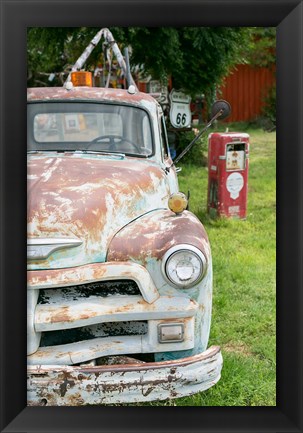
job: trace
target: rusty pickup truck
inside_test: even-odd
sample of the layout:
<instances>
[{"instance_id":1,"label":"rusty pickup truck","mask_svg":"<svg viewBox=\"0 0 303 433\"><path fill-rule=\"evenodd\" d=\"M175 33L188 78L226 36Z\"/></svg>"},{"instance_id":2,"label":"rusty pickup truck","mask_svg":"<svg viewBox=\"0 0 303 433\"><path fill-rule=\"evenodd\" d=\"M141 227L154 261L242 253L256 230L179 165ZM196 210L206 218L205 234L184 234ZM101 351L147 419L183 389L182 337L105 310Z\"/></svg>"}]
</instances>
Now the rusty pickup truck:
<instances>
[{"instance_id":1,"label":"rusty pickup truck","mask_svg":"<svg viewBox=\"0 0 303 433\"><path fill-rule=\"evenodd\" d=\"M211 317L212 293L212 262L210 244L203 225L187 208L187 197L179 191L176 169L170 156L163 111L154 97L137 91L134 86L124 89L70 86L65 87L35 88L28 89L27 131L28 155L28 288L27 337L28 405L68 406L133 403L182 397L206 390L219 380L222 366L222 358L219 346L208 347Z\"/></svg>"}]
</instances>

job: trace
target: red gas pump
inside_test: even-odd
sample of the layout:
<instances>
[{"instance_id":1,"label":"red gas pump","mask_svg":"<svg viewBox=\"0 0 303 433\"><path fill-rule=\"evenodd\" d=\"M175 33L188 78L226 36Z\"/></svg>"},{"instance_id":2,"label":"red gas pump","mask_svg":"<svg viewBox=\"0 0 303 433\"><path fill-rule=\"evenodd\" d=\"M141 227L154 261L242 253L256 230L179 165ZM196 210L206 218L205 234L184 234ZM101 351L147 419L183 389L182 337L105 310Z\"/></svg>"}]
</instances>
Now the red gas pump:
<instances>
[{"instance_id":1,"label":"red gas pump","mask_svg":"<svg viewBox=\"0 0 303 433\"><path fill-rule=\"evenodd\" d=\"M208 201L207 205L208 211L211 216L218 216L235 217L245 219L246 217L249 156L249 135L245 133L212 133L209 135L208 148Z\"/></svg>"}]
</instances>

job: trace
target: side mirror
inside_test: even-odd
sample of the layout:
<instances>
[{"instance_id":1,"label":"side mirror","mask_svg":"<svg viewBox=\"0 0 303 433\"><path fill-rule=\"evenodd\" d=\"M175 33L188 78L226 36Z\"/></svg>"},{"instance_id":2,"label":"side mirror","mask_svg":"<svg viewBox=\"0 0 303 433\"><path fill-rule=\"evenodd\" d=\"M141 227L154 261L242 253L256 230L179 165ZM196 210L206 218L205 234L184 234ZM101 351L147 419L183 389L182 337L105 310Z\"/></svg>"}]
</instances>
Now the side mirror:
<instances>
[{"instance_id":1,"label":"side mirror","mask_svg":"<svg viewBox=\"0 0 303 433\"><path fill-rule=\"evenodd\" d=\"M213 119L216 115L217 113L221 111L222 113L217 117L215 118L218 120L222 120L229 116L231 112L231 107L229 103L227 101L223 100L216 100L212 106L211 111L211 118Z\"/></svg>"},{"instance_id":2,"label":"side mirror","mask_svg":"<svg viewBox=\"0 0 303 433\"><path fill-rule=\"evenodd\" d=\"M231 107L229 103L227 101L223 100L216 100L212 106L211 111L211 119L208 123L199 133L192 141L172 163L176 165L180 160L192 147L195 143L202 135L213 123L216 120L222 120L229 116L231 112Z\"/></svg>"}]
</instances>

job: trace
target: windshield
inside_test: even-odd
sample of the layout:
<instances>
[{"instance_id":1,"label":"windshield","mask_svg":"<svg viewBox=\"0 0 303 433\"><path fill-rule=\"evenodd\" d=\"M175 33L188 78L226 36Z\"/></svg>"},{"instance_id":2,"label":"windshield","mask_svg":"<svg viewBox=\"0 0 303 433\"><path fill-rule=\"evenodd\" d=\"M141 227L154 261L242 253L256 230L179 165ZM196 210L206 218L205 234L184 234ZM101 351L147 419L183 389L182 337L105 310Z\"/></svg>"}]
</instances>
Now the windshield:
<instances>
[{"instance_id":1,"label":"windshield","mask_svg":"<svg viewBox=\"0 0 303 433\"><path fill-rule=\"evenodd\" d=\"M148 114L142 109L124 105L84 102L49 102L45 103L29 103L28 108L28 151L88 151L121 153L136 156L148 156L153 153L151 129Z\"/></svg>"}]
</instances>

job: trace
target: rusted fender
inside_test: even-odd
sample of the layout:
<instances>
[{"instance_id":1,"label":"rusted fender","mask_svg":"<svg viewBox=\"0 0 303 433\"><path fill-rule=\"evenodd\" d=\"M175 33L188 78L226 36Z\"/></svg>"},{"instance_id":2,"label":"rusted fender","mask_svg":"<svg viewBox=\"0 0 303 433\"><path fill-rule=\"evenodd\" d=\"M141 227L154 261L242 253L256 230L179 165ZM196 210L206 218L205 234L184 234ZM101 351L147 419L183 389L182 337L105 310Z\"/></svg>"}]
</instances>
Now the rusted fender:
<instances>
[{"instance_id":1,"label":"rusted fender","mask_svg":"<svg viewBox=\"0 0 303 433\"><path fill-rule=\"evenodd\" d=\"M188 244L196 247L203 252L208 261L210 257L210 247L208 238L204 227L195 215L188 211L184 211L181 215L177 215L168 210L159 210L149 213L131 223L123 229L114 237L109 246L107 258L108 261L121 261L128 260L131 258L146 266L146 260L152 258L157 260L161 260L166 251L174 245L183 244Z\"/></svg>"},{"instance_id":2,"label":"rusted fender","mask_svg":"<svg viewBox=\"0 0 303 433\"><path fill-rule=\"evenodd\" d=\"M212 346L203 353L179 360L150 363L118 365L107 365L87 367L28 366L28 405L72 406L143 402L157 400L164 400L193 394L207 389L214 385L220 378L222 366L222 357L219 346Z\"/></svg>"}]
</instances>

